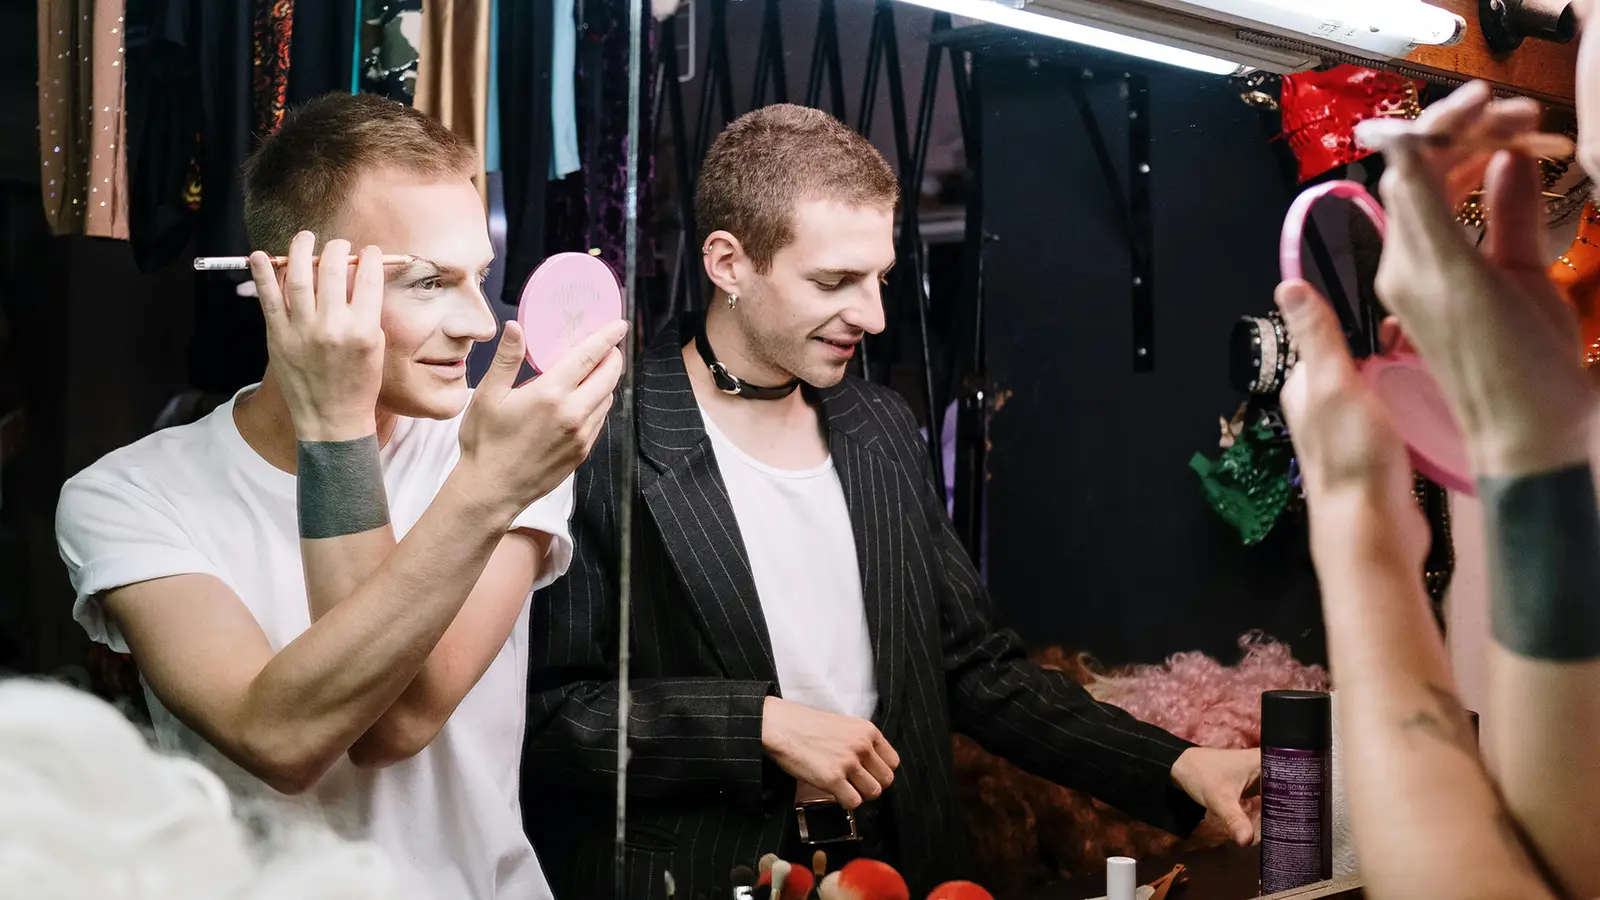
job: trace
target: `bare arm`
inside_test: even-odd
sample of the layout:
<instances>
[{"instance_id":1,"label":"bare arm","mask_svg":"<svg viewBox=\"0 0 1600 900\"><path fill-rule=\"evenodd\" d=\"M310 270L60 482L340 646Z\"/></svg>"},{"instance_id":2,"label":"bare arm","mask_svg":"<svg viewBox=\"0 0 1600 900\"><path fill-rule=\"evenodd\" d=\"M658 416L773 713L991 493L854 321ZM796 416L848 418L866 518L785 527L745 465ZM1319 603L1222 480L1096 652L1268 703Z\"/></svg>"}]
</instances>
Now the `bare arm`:
<instances>
[{"instance_id":1,"label":"bare arm","mask_svg":"<svg viewBox=\"0 0 1600 900\"><path fill-rule=\"evenodd\" d=\"M1588 897L1600 892L1600 851L1594 840L1591 803L1600 802L1600 761L1593 736L1600 727L1600 611L1593 602L1600 589L1600 525L1591 470L1578 446L1567 454L1581 458L1578 463L1532 474L1480 478L1490 579L1491 666L1490 703L1494 759L1507 802L1573 895ZM1506 462L1501 471L1528 469Z\"/></svg>"},{"instance_id":2,"label":"bare arm","mask_svg":"<svg viewBox=\"0 0 1600 900\"><path fill-rule=\"evenodd\" d=\"M1347 757L1350 816L1368 894L1377 900L1423 897L1478 898L1556 898L1515 821L1482 767L1418 573L1397 522L1417 515L1415 508L1396 508L1396 500L1335 495L1316 499L1312 507L1312 551L1321 584L1331 666L1339 688L1340 717Z\"/></svg>"},{"instance_id":3,"label":"bare arm","mask_svg":"<svg viewBox=\"0 0 1600 900\"><path fill-rule=\"evenodd\" d=\"M1484 502L1490 577L1492 755L1508 806L1559 877L1559 888L1584 897L1600 892L1591 810L1600 797L1592 737L1600 727L1600 622L1593 613L1600 547L1595 535L1593 486L1538 491L1586 459L1595 394L1581 363L1578 331L1571 309L1548 277L1541 181L1534 159L1502 151L1486 162L1485 203L1496 211L1479 253L1465 238L1454 219L1455 198L1442 188L1442 174L1456 168L1444 157L1410 142L1389 152L1382 191L1390 219L1378 290L1422 355L1460 426ZM1537 128L1537 110L1520 101L1492 101L1488 87L1474 83L1429 108L1424 125L1453 141L1489 131L1512 133ZM1592 39L1585 43L1578 82L1593 84L1600 56ZM1597 121L1580 124L1592 147ZM1508 488L1522 500L1504 506Z\"/></svg>"},{"instance_id":4,"label":"bare arm","mask_svg":"<svg viewBox=\"0 0 1600 900\"><path fill-rule=\"evenodd\" d=\"M278 790L291 793L307 789L376 722L408 688L469 597L517 510L501 498L479 499L463 476L452 474L437 498L397 547L348 598L275 654L250 612L226 586L212 576L184 575L136 584L108 592L104 600L156 695L182 720L237 763Z\"/></svg>"},{"instance_id":5,"label":"bare arm","mask_svg":"<svg viewBox=\"0 0 1600 900\"><path fill-rule=\"evenodd\" d=\"M1304 282L1285 282L1275 295L1301 355L1280 396L1302 467L1308 504L1312 556L1320 582L1332 673L1338 687L1351 820L1368 894L1377 900L1428 897L1462 900L1559 897L1563 895L1481 764L1420 579L1428 539L1425 523L1411 496L1412 466L1389 414L1358 373L1332 307Z\"/></svg>"},{"instance_id":6,"label":"bare arm","mask_svg":"<svg viewBox=\"0 0 1600 900\"><path fill-rule=\"evenodd\" d=\"M351 761L364 766L383 766L412 756L430 744L461 701L484 674L511 635L531 587L539 577L551 538L547 533L519 529L502 537L456 615L413 679L395 701L349 749ZM311 619L317 622L355 594L372 573L399 550L391 528L385 527L340 537L300 541Z\"/></svg>"}]
</instances>

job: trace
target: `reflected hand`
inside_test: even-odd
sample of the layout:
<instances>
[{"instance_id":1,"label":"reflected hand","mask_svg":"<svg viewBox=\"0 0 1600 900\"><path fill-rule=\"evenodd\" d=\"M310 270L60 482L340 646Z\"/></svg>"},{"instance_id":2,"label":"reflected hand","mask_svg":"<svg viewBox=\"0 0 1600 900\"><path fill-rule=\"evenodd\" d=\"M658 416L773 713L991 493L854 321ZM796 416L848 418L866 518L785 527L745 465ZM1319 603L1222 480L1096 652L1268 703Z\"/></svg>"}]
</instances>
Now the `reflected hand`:
<instances>
[{"instance_id":1,"label":"reflected hand","mask_svg":"<svg viewBox=\"0 0 1600 900\"><path fill-rule=\"evenodd\" d=\"M1462 170L1470 173L1477 160L1465 151L1440 151L1416 141L1400 141L1385 152L1389 163L1381 189L1390 225L1376 283L1379 295L1404 326L1405 335L1426 362L1461 426L1476 475L1517 475L1559 467L1585 456L1591 388L1583 369L1575 316L1545 272L1542 187L1534 160L1504 151L1488 159L1485 204L1493 210L1481 253L1454 220L1455 199ZM1453 135L1453 145L1466 145L1485 128L1512 129L1524 115L1508 101L1490 102L1486 86L1466 87L1441 103L1429 132Z\"/></svg>"},{"instance_id":2,"label":"reflected hand","mask_svg":"<svg viewBox=\"0 0 1600 900\"><path fill-rule=\"evenodd\" d=\"M900 761L897 754L874 724L864 719L827 712L775 697L768 697L765 702L762 726L762 744L768 755L789 775L829 794L848 810L859 807L863 801L876 799L891 784Z\"/></svg>"},{"instance_id":3,"label":"reflected hand","mask_svg":"<svg viewBox=\"0 0 1600 900\"><path fill-rule=\"evenodd\" d=\"M1209 817L1219 822L1234 842L1241 846L1249 846L1260 839L1259 807L1252 803L1247 810L1246 798L1259 792L1261 761L1259 749L1236 750L1193 747L1181 754L1171 771L1172 780L1191 798L1206 808Z\"/></svg>"}]
</instances>

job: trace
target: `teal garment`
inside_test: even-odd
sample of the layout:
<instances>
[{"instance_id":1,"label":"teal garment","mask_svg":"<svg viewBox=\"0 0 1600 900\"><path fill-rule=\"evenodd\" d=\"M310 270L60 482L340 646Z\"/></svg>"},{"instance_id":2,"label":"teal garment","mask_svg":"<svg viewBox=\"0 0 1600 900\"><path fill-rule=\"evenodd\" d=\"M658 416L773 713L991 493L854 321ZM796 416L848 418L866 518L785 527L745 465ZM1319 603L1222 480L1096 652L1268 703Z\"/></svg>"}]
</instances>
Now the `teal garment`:
<instances>
[{"instance_id":1,"label":"teal garment","mask_svg":"<svg viewBox=\"0 0 1600 900\"><path fill-rule=\"evenodd\" d=\"M407 33L421 34L422 0L363 0L362 28L360 41L362 60L359 90L380 95L409 105L413 103L419 60L418 50Z\"/></svg>"},{"instance_id":2,"label":"teal garment","mask_svg":"<svg viewBox=\"0 0 1600 900\"><path fill-rule=\"evenodd\" d=\"M551 96L552 138L549 180L560 180L581 169L577 122L576 97L576 23L574 13L574 0L554 0L553 45L551 76Z\"/></svg>"},{"instance_id":3,"label":"teal garment","mask_svg":"<svg viewBox=\"0 0 1600 900\"><path fill-rule=\"evenodd\" d=\"M496 172L500 170L500 129L499 86L499 2L491 2L490 14L488 93L486 133L486 145L483 149L486 172Z\"/></svg>"}]
</instances>

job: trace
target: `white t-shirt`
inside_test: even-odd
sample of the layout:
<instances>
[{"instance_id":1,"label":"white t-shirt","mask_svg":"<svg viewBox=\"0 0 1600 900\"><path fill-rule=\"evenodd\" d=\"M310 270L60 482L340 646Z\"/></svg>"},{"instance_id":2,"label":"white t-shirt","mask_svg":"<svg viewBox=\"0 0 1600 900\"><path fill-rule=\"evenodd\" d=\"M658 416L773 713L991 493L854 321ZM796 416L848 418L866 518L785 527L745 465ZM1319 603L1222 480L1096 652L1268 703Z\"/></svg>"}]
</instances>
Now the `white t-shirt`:
<instances>
[{"instance_id":1,"label":"white t-shirt","mask_svg":"<svg viewBox=\"0 0 1600 900\"><path fill-rule=\"evenodd\" d=\"M760 462L734 445L701 410L751 565L754 580L771 640L783 698L817 709L870 720L877 703L873 653L867 623L856 547L846 499L831 457L818 466L803 470L782 470Z\"/></svg>"},{"instance_id":2,"label":"white t-shirt","mask_svg":"<svg viewBox=\"0 0 1600 900\"><path fill-rule=\"evenodd\" d=\"M256 618L274 650L279 650L311 626L298 538L296 478L268 464L242 439L234 420L233 399L196 423L162 430L99 460L64 485L57 514L57 539L76 591L74 616L93 639L121 653L127 650L122 635L103 609L103 592L168 575L212 574L231 588ZM240 799L264 798L287 813L320 816L346 837L373 840L388 852L402 879L427 900L526 900L551 896L539 862L522 829L518 773L524 732L529 628L526 602L510 638L431 744L411 759L377 770L358 769L343 757L304 797L280 795L228 759L173 716L149 690L145 691L160 746L196 757L215 771ZM443 421L401 418L381 454L391 519L397 540L415 524L458 461L461 416ZM519 515L513 525L553 535L539 588L565 573L573 553L568 524L574 501L571 478Z\"/></svg>"}]
</instances>

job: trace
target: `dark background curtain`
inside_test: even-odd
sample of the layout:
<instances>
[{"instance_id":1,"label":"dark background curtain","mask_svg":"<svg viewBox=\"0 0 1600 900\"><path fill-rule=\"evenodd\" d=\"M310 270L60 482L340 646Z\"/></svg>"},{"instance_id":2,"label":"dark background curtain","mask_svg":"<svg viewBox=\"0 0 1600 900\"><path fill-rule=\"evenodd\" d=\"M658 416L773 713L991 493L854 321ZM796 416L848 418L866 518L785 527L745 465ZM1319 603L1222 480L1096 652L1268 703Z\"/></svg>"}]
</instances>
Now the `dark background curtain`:
<instances>
[{"instance_id":1,"label":"dark background curtain","mask_svg":"<svg viewBox=\"0 0 1600 900\"><path fill-rule=\"evenodd\" d=\"M1278 277L1275 247L1291 194L1258 118L1228 81L1172 69L1151 70L1150 89L1154 287L1154 369L1134 372L1130 252L1068 87L1083 65L1030 65L1029 59L981 59L983 186L987 229L998 238L986 247L987 351L995 391L1006 398L992 416L989 464L989 578L1007 618L1033 644L1090 649L1107 664L1155 660L1177 650L1197 649L1231 661L1239 635L1256 628L1289 643L1300 660L1320 664L1326 659L1319 598L1301 517L1285 516L1263 544L1245 549L1234 531L1209 508L1187 459L1196 451L1216 456L1220 417L1231 416L1240 399L1227 380L1229 332L1238 316L1269 311ZM1115 83L1089 87L1089 96L1125 185L1128 164L1127 112Z\"/></svg>"}]
</instances>

